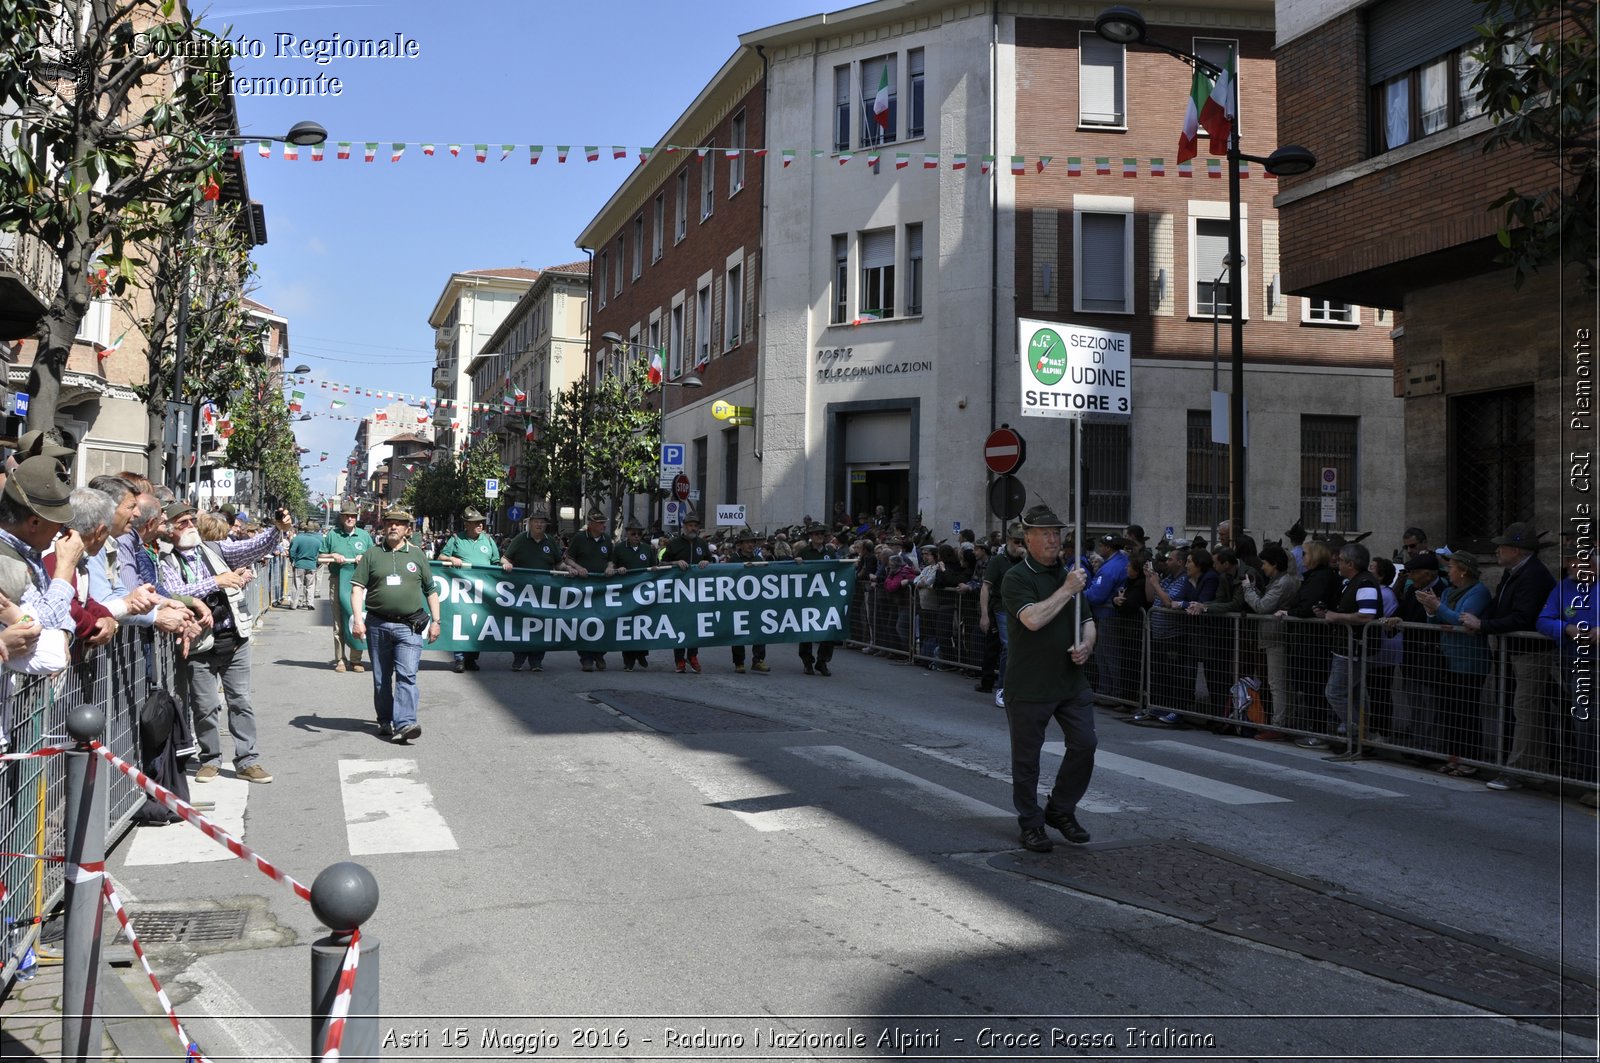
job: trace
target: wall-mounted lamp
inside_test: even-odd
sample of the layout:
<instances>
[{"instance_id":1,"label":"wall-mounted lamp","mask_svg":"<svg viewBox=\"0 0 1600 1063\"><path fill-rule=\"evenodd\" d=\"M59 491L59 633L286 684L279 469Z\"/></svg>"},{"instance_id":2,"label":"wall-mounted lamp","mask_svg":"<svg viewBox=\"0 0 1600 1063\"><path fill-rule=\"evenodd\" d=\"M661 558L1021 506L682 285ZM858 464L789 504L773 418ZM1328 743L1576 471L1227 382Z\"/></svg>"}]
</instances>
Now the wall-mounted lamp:
<instances>
[{"instance_id":1,"label":"wall-mounted lamp","mask_svg":"<svg viewBox=\"0 0 1600 1063\"><path fill-rule=\"evenodd\" d=\"M1053 266L1049 262L1041 265L1042 292L1043 298L1051 298Z\"/></svg>"},{"instance_id":2,"label":"wall-mounted lamp","mask_svg":"<svg viewBox=\"0 0 1600 1063\"><path fill-rule=\"evenodd\" d=\"M1281 292L1281 274L1274 273L1268 284L1266 298L1268 314L1275 312Z\"/></svg>"},{"instance_id":3,"label":"wall-mounted lamp","mask_svg":"<svg viewBox=\"0 0 1600 1063\"><path fill-rule=\"evenodd\" d=\"M1155 300L1158 306L1166 301L1167 280L1167 273L1165 268L1159 268L1155 283Z\"/></svg>"}]
</instances>

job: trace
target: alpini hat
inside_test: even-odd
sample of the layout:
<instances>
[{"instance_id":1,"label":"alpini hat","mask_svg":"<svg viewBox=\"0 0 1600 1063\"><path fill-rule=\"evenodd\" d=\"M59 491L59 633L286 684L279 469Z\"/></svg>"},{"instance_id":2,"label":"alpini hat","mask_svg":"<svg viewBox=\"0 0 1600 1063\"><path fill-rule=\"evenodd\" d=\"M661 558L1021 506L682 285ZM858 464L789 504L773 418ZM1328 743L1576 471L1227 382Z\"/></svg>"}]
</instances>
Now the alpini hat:
<instances>
[{"instance_id":1,"label":"alpini hat","mask_svg":"<svg viewBox=\"0 0 1600 1063\"><path fill-rule=\"evenodd\" d=\"M339 512L341 516L354 516L359 517L361 512L358 504L353 501L346 501L341 506Z\"/></svg>"},{"instance_id":2,"label":"alpini hat","mask_svg":"<svg viewBox=\"0 0 1600 1063\"><path fill-rule=\"evenodd\" d=\"M413 517L411 513L402 507L396 506L385 510L381 518L384 523L397 522L403 522L409 525L413 523Z\"/></svg>"},{"instance_id":3,"label":"alpini hat","mask_svg":"<svg viewBox=\"0 0 1600 1063\"><path fill-rule=\"evenodd\" d=\"M591 509L588 513L586 518L588 522L605 522L607 519L605 513L598 509Z\"/></svg>"},{"instance_id":4,"label":"alpini hat","mask_svg":"<svg viewBox=\"0 0 1600 1063\"><path fill-rule=\"evenodd\" d=\"M1530 551L1537 551L1547 544L1540 541L1540 533L1536 532L1532 524L1525 522L1516 522L1509 525L1501 536L1493 538L1491 542L1497 546L1511 546Z\"/></svg>"},{"instance_id":5,"label":"alpini hat","mask_svg":"<svg viewBox=\"0 0 1600 1063\"><path fill-rule=\"evenodd\" d=\"M635 518L631 518L626 522L624 530L629 532L634 531L644 532L644 529L641 523Z\"/></svg>"},{"instance_id":6,"label":"alpini hat","mask_svg":"<svg viewBox=\"0 0 1600 1063\"><path fill-rule=\"evenodd\" d=\"M1046 505L1031 506L1022 516L1021 523L1024 528L1062 528L1067 525Z\"/></svg>"},{"instance_id":7,"label":"alpini hat","mask_svg":"<svg viewBox=\"0 0 1600 1063\"><path fill-rule=\"evenodd\" d=\"M735 543L756 542L761 541L761 537L751 529L747 527L738 532L735 538Z\"/></svg>"},{"instance_id":8,"label":"alpini hat","mask_svg":"<svg viewBox=\"0 0 1600 1063\"><path fill-rule=\"evenodd\" d=\"M813 535L820 534L827 535L829 530L827 526L819 522L813 522L804 528L804 534L808 536Z\"/></svg>"},{"instance_id":9,"label":"alpini hat","mask_svg":"<svg viewBox=\"0 0 1600 1063\"><path fill-rule=\"evenodd\" d=\"M197 513L196 507L188 502L180 501L175 501L166 505L163 511L164 516L170 521L184 515Z\"/></svg>"},{"instance_id":10,"label":"alpini hat","mask_svg":"<svg viewBox=\"0 0 1600 1063\"><path fill-rule=\"evenodd\" d=\"M35 430L21 434L16 447L19 461L40 455L56 459L71 459L76 457L76 451L51 441L44 430Z\"/></svg>"},{"instance_id":11,"label":"alpini hat","mask_svg":"<svg viewBox=\"0 0 1600 1063\"><path fill-rule=\"evenodd\" d=\"M72 486L66 470L55 458L42 455L25 459L7 478L4 491L6 495L25 506L39 518L63 524L71 520L74 512L69 500Z\"/></svg>"},{"instance_id":12,"label":"alpini hat","mask_svg":"<svg viewBox=\"0 0 1600 1063\"><path fill-rule=\"evenodd\" d=\"M486 519L485 515L475 508L470 506L465 508L462 515L462 519L464 523L484 523Z\"/></svg>"}]
</instances>

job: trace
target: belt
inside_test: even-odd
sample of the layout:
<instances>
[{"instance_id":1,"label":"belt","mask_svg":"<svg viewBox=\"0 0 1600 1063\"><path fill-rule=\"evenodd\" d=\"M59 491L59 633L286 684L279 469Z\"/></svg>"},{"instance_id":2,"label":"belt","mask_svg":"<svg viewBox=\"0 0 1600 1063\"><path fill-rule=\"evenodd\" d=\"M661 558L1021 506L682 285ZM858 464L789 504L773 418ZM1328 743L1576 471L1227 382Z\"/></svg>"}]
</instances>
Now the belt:
<instances>
[{"instance_id":1,"label":"belt","mask_svg":"<svg viewBox=\"0 0 1600 1063\"><path fill-rule=\"evenodd\" d=\"M409 625L411 618L386 614L369 608L368 612L369 616L373 617L386 622Z\"/></svg>"}]
</instances>

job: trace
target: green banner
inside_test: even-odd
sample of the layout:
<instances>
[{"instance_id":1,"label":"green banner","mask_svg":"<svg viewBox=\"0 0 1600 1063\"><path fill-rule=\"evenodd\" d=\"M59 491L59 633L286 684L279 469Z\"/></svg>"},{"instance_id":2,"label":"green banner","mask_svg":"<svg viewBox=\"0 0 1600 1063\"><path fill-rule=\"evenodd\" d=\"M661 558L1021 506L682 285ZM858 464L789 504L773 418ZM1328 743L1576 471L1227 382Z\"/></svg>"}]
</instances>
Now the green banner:
<instances>
[{"instance_id":1,"label":"green banner","mask_svg":"<svg viewBox=\"0 0 1600 1063\"><path fill-rule=\"evenodd\" d=\"M433 581L440 597L441 635L428 649L451 651L612 651L666 649L681 647L839 641L847 637L855 577L853 562L782 562L715 565L684 570L671 566L611 577L579 578L529 570L461 569L432 564ZM340 600L348 616L349 580L339 580ZM345 627L345 642L361 646Z\"/></svg>"}]
</instances>

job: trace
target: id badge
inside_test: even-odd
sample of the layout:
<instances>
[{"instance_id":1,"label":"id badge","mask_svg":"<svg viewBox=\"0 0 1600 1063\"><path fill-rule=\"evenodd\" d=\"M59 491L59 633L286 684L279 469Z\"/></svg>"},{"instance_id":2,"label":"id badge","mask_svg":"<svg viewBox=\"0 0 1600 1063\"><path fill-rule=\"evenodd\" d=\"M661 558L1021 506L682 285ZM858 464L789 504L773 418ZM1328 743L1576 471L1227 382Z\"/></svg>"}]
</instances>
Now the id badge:
<instances>
[{"instance_id":1,"label":"id badge","mask_svg":"<svg viewBox=\"0 0 1600 1063\"><path fill-rule=\"evenodd\" d=\"M399 586L402 582L401 576L397 574L391 574L386 577L385 584L389 586Z\"/></svg>"}]
</instances>

